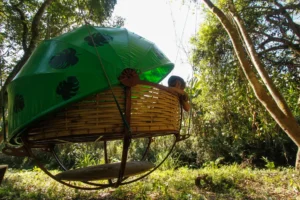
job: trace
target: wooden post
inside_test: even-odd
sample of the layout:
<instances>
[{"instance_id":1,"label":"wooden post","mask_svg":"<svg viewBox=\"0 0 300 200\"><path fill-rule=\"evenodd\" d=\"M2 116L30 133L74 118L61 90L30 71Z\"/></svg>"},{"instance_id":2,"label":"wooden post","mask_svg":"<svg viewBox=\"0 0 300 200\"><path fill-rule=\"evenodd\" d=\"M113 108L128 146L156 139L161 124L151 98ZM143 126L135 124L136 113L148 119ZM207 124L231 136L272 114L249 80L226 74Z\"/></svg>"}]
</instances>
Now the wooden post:
<instances>
[{"instance_id":1,"label":"wooden post","mask_svg":"<svg viewBox=\"0 0 300 200\"><path fill-rule=\"evenodd\" d=\"M4 175L8 167L8 165L0 165L0 186L1 184L1 183L4 177Z\"/></svg>"}]
</instances>

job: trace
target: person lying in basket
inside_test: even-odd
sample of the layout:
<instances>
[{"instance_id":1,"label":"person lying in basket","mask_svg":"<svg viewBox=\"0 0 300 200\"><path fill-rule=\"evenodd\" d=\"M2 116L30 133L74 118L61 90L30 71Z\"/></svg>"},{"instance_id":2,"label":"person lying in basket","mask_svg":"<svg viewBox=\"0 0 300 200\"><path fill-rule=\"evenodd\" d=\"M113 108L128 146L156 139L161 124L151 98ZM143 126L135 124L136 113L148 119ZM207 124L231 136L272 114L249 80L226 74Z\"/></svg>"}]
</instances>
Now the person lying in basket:
<instances>
[{"instance_id":1,"label":"person lying in basket","mask_svg":"<svg viewBox=\"0 0 300 200\"><path fill-rule=\"evenodd\" d=\"M172 76L168 79L168 83L169 89L170 89L174 91L179 95L180 101L181 104L184 110L188 112L190 108L189 100L188 95L184 90L186 86L186 84L184 80L181 77L177 76Z\"/></svg>"}]
</instances>

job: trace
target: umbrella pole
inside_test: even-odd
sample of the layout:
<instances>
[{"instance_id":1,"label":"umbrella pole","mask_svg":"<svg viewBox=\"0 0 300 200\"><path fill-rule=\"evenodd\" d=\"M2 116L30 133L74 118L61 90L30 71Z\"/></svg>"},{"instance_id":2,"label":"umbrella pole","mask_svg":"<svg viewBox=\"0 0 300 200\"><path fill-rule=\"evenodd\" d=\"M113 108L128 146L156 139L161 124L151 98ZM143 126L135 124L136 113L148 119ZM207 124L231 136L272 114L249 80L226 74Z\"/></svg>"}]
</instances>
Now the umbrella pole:
<instances>
[{"instance_id":1,"label":"umbrella pole","mask_svg":"<svg viewBox=\"0 0 300 200\"><path fill-rule=\"evenodd\" d=\"M118 179L115 185L117 187L121 184L125 170L127 161L129 147L131 142L131 136L132 138L130 126L131 114L131 87L127 87L126 85L125 89L126 105L125 109L125 113L126 121L128 126L125 126L124 127L124 133L123 146L122 159L120 168L119 175ZM123 124L125 125L125 123Z\"/></svg>"}]
</instances>

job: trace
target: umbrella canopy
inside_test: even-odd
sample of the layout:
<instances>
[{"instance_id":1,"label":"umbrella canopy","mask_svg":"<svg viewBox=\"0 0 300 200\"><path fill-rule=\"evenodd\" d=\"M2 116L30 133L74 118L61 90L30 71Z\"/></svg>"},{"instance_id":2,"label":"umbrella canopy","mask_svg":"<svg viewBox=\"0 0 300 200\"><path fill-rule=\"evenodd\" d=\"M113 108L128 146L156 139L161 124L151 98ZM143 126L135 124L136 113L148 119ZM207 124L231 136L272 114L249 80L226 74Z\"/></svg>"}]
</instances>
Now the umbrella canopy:
<instances>
[{"instance_id":1,"label":"umbrella canopy","mask_svg":"<svg viewBox=\"0 0 300 200\"><path fill-rule=\"evenodd\" d=\"M156 83L160 82L164 78L170 73L174 66L166 56L151 42L138 35L123 28L104 28L85 25L70 32L49 40L43 41L36 49L30 58L13 80L8 86L8 105L9 122L8 131L11 144L18 144L17 136L21 135L22 131L32 123L44 116L71 103L98 92L109 89L109 81L112 86L120 84L118 78L126 67L138 70L140 79Z\"/></svg>"}]
</instances>

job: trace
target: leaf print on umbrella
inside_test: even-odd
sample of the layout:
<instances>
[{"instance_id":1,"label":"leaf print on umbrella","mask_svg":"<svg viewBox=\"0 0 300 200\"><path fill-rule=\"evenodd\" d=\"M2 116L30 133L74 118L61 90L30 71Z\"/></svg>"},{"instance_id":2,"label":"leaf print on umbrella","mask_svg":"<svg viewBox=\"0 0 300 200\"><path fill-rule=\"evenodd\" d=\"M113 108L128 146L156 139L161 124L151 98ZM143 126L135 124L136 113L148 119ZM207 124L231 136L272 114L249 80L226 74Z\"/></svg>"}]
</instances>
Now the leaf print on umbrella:
<instances>
[{"instance_id":1,"label":"leaf print on umbrella","mask_svg":"<svg viewBox=\"0 0 300 200\"><path fill-rule=\"evenodd\" d=\"M94 34L88 36L83 39L89 44L87 45L93 46L97 46L95 47L102 46L107 43L108 43L113 40L113 37L109 35L105 34L98 33L94 33Z\"/></svg>"},{"instance_id":2,"label":"leaf print on umbrella","mask_svg":"<svg viewBox=\"0 0 300 200\"><path fill-rule=\"evenodd\" d=\"M14 99L13 110L16 114L17 113L23 110L25 106L24 99L23 95L17 94L16 95Z\"/></svg>"},{"instance_id":3,"label":"leaf print on umbrella","mask_svg":"<svg viewBox=\"0 0 300 200\"><path fill-rule=\"evenodd\" d=\"M78 62L79 59L78 58L76 55L76 50L72 48L68 48L58 53L54 56L51 57L49 61L49 65L53 68L58 69L64 69L74 65Z\"/></svg>"},{"instance_id":4,"label":"leaf print on umbrella","mask_svg":"<svg viewBox=\"0 0 300 200\"><path fill-rule=\"evenodd\" d=\"M60 82L56 89L56 93L59 95L61 95L64 100L67 100L76 95L79 89L79 83L78 79L74 76L70 76L66 78L68 79Z\"/></svg>"}]
</instances>

